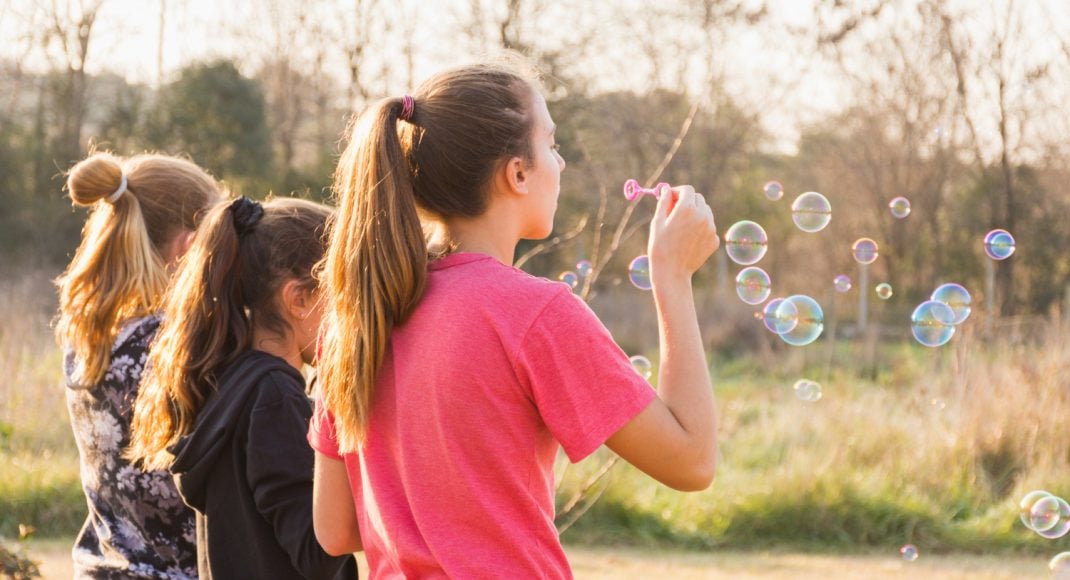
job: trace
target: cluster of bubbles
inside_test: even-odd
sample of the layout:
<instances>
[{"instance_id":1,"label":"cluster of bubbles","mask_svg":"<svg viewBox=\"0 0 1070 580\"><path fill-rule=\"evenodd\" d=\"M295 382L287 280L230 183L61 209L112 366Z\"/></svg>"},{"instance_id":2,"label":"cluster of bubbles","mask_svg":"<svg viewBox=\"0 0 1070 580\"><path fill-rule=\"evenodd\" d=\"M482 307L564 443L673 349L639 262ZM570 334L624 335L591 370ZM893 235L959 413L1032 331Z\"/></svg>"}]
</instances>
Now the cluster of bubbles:
<instances>
[{"instance_id":1,"label":"cluster of bubbles","mask_svg":"<svg viewBox=\"0 0 1070 580\"><path fill-rule=\"evenodd\" d=\"M1037 490L1026 494L1019 503L1019 515L1022 522L1026 527L1047 539L1056 539L1065 536L1070 530L1070 505L1062 498L1042 490Z\"/></svg>"},{"instance_id":2,"label":"cluster of bubbles","mask_svg":"<svg viewBox=\"0 0 1070 580\"><path fill-rule=\"evenodd\" d=\"M800 379L794 383L793 388L796 397L800 400L806 402L815 402L821 399L822 395L822 389L820 383L806 379Z\"/></svg>"},{"instance_id":3,"label":"cluster of bubbles","mask_svg":"<svg viewBox=\"0 0 1070 580\"><path fill-rule=\"evenodd\" d=\"M558 280L567 284L574 290L578 287L581 280L586 278L593 272L593 265L589 260L583 259L576 263L575 270L569 270L559 273Z\"/></svg>"},{"instance_id":4,"label":"cluster of bubbles","mask_svg":"<svg viewBox=\"0 0 1070 580\"><path fill-rule=\"evenodd\" d=\"M953 283L947 283L938 287L927 300L917 306L911 316L911 328L913 336L920 344L930 347L937 347L946 344L953 336L957 326L966 320L971 312L971 295L963 286Z\"/></svg>"}]
</instances>

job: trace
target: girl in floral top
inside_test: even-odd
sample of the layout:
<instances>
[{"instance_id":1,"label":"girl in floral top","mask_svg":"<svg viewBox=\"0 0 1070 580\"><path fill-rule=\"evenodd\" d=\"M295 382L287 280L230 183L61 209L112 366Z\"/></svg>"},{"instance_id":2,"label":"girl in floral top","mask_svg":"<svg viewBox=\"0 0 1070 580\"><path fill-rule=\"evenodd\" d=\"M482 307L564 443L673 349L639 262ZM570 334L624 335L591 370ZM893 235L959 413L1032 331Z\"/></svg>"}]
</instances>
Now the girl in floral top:
<instances>
[{"instance_id":1,"label":"girl in floral top","mask_svg":"<svg viewBox=\"0 0 1070 580\"><path fill-rule=\"evenodd\" d=\"M161 155L142 155L124 159L97 152L73 167L66 182L73 205L91 208L81 243L65 273L57 281L61 303L56 322L56 338L66 351L65 374L68 410L80 457L80 470L89 513L72 551L76 578L197 578L194 515L180 498L167 471L142 472L122 456L129 439L131 414L150 345L160 323L157 313L173 267L187 248L203 211L223 197L219 183L192 162Z\"/></svg>"}]
</instances>

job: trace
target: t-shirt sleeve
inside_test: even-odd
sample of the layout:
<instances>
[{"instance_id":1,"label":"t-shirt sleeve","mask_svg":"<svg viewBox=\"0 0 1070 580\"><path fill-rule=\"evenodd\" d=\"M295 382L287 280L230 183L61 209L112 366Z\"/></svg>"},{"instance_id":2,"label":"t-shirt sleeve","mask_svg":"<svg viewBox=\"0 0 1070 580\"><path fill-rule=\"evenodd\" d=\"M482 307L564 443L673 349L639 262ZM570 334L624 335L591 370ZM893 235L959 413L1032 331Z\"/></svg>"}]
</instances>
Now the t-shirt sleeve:
<instances>
[{"instance_id":1,"label":"t-shirt sleeve","mask_svg":"<svg viewBox=\"0 0 1070 580\"><path fill-rule=\"evenodd\" d=\"M312 414L312 419L308 426L308 443L315 450L332 459L342 460L342 454L338 452L338 439L335 435L334 428L334 417L324 404L322 400L317 397L313 403L315 409Z\"/></svg>"},{"instance_id":2,"label":"t-shirt sleeve","mask_svg":"<svg viewBox=\"0 0 1070 580\"><path fill-rule=\"evenodd\" d=\"M527 386L545 424L573 462L581 461L647 407L657 395L649 385L632 367L628 357L614 341L606 328L585 303L570 292L564 292L551 300L534 321L522 340L516 358L518 377Z\"/></svg>"}]
</instances>

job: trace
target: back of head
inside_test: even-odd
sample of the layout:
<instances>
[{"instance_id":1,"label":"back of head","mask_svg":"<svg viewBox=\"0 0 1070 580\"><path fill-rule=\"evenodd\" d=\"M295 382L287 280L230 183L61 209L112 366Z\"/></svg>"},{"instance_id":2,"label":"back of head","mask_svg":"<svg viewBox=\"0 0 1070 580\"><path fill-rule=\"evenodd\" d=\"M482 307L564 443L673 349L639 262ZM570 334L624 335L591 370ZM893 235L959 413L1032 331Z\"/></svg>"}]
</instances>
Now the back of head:
<instances>
[{"instance_id":1,"label":"back of head","mask_svg":"<svg viewBox=\"0 0 1070 580\"><path fill-rule=\"evenodd\" d=\"M331 301L318 377L326 405L336 416L341 449L354 450L363 438L376 377L383 360L392 329L407 318L422 296L427 276L429 222L458 217L478 217L487 209L490 183L495 169L511 157L531 158L530 141L534 119L531 107L537 82L533 74L505 64L479 64L447 70L425 81L412 97L384 99L363 112L351 129L350 141L334 176L339 208L322 274L323 286Z\"/></svg>"},{"instance_id":2,"label":"back of head","mask_svg":"<svg viewBox=\"0 0 1070 580\"><path fill-rule=\"evenodd\" d=\"M149 356L149 368L136 403L129 456L157 468L165 468L169 460L164 449L189 433L206 399L217 387L216 378L245 351L253 347L253 328L263 328L282 337L292 331L282 313L278 293L283 284L293 279L313 290L318 285L312 275L314 265L323 258L326 244L325 229L332 210L326 206L302 199L276 198L261 204L244 197L214 206L202 224L166 298L163 323Z\"/></svg>"},{"instance_id":3,"label":"back of head","mask_svg":"<svg viewBox=\"0 0 1070 580\"><path fill-rule=\"evenodd\" d=\"M205 171L190 161L164 155L146 154L124 159L105 153L94 153L74 166L68 174L67 186L73 205L91 208L82 236L82 241L66 271L57 281L60 293L60 306L56 327L57 340L72 349L78 362L75 380L84 385L96 384L105 373L112 342L120 324L127 320L153 313L159 309L168 280L166 256L168 246L182 230L194 231L206 208L224 195L220 184Z\"/></svg>"}]
</instances>

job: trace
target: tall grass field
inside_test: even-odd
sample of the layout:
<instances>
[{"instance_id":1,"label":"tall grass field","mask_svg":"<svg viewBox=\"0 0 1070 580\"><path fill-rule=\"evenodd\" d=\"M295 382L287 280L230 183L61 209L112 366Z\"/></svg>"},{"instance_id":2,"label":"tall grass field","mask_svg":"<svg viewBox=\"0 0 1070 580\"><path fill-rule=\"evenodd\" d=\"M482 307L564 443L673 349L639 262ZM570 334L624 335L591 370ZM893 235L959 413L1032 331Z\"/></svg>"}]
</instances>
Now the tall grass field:
<instances>
[{"instance_id":1,"label":"tall grass field","mask_svg":"<svg viewBox=\"0 0 1070 580\"><path fill-rule=\"evenodd\" d=\"M714 486L702 493L686 494L670 491L622 463L607 467L612 455L604 449L579 465L558 464L562 538L570 544L659 546L697 549L781 549L831 553L897 550L906 543L915 544L922 553L1021 554L1048 556L1070 549L1070 538L1046 540L1019 523L1017 501L1030 490L1043 489L1066 498L1070 491L1070 328L1053 318L980 337L979 325L968 327L947 346L933 350L899 339L875 343L821 340L805 349L790 348L710 355L718 404L721 461ZM69 537L76 533L86 513L79 484L77 453L69 431L61 373L61 356L48 326L56 305L49 272L25 271L0 279L0 536L15 539L21 523L36 528L37 537ZM795 397L791 386L800 377L819 381L824 396L814 403Z\"/></svg>"}]
</instances>

